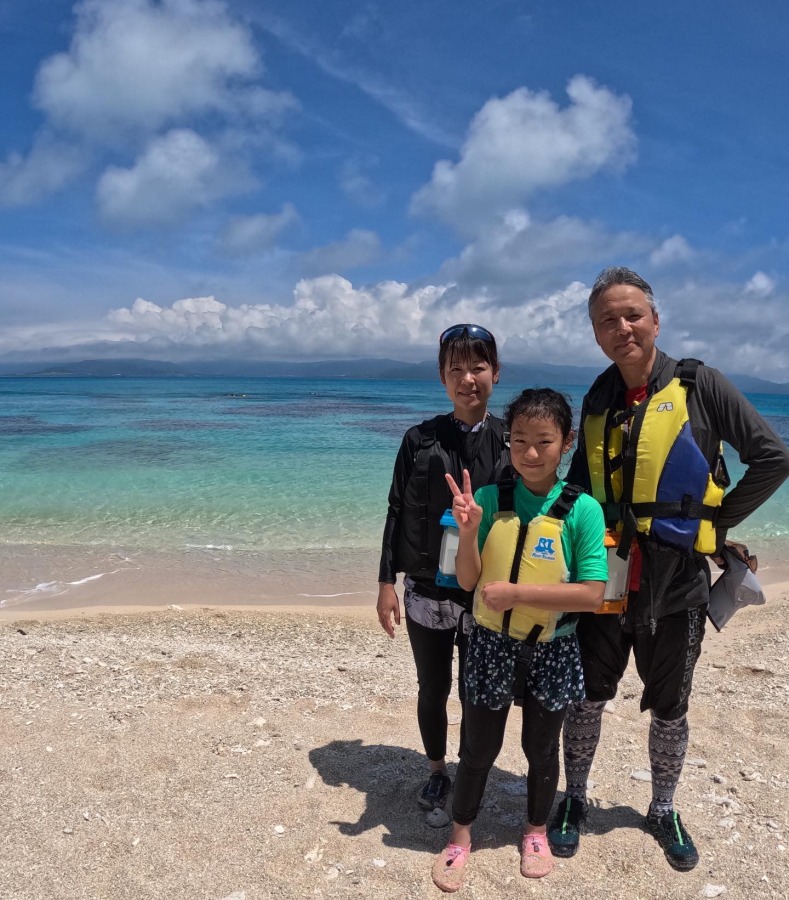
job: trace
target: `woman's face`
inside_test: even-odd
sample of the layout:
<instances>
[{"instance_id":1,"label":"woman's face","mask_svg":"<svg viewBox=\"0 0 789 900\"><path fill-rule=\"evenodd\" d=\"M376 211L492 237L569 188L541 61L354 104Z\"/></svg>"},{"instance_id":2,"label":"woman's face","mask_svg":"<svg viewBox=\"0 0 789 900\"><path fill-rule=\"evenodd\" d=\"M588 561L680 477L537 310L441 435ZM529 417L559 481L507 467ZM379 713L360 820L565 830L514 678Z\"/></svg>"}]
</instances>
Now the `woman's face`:
<instances>
[{"instance_id":1,"label":"woman's face","mask_svg":"<svg viewBox=\"0 0 789 900\"><path fill-rule=\"evenodd\" d=\"M441 374L441 381L445 386L447 394L453 404L455 417L468 424L476 424L486 415L488 402L492 393L493 386L498 380L498 370L494 370L489 363L479 357L473 356L463 359L450 355Z\"/></svg>"}]
</instances>

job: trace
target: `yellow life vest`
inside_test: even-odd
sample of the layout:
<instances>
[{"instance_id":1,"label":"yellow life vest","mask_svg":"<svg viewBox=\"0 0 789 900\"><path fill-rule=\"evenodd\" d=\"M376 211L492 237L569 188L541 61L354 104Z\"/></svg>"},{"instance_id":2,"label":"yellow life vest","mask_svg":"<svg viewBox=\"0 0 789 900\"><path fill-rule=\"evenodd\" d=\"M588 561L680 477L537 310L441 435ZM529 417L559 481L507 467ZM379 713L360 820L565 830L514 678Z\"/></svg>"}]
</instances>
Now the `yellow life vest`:
<instances>
[{"instance_id":1,"label":"yellow life vest","mask_svg":"<svg viewBox=\"0 0 789 900\"><path fill-rule=\"evenodd\" d=\"M583 423L587 457L593 495L603 506L607 525L621 531L636 531L684 553L713 553L716 548L715 518L728 484L721 447L712 470L693 437L687 409L687 393L694 383L698 360L681 360L670 383L629 410L606 409L602 414L587 415ZM631 544L629 540L622 542L625 549Z\"/></svg>"},{"instance_id":2,"label":"yellow life vest","mask_svg":"<svg viewBox=\"0 0 789 900\"><path fill-rule=\"evenodd\" d=\"M493 612L482 602L481 589L488 583L496 581L530 584L554 584L566 582L569 574L565 562L561 539L565 517L581 492L578 488L567 484L547 513L536 517L528 523L523 523L514 512L512 498L514 482L499 485L499 509L481 552L482 569L474 597L473 615L477 624L517 639L528 639L535 628L539 629L537 640L544 642L573 631L577 617L572 615L568 622L566 613L539 609L522 604L504 612Z\"/></svg>"}]
</instances>

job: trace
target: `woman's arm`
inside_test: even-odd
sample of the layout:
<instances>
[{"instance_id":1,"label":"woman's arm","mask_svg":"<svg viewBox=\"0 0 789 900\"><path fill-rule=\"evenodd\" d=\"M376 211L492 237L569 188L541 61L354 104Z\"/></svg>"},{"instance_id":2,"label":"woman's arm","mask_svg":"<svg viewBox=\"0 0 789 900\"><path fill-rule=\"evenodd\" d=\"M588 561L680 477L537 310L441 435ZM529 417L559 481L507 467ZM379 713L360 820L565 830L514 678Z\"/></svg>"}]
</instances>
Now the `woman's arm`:
<instances>
[{"instance_id":1,"label":"woman's arm","mask_svg":"<svg viewBox=\"0 0 789 900\"><path fill-rule=\"evenodd\" d=\"M398 564L396 557L396 549L398 542L401 511L407 485L414 467L414 460L418 447L413 436L414 429L410 429L403 437L394 465L391 485L388 500L388 508L382 540L382 547L379 568L379 583L395 584L397 580Z\"/></svg>"}]
</instances>

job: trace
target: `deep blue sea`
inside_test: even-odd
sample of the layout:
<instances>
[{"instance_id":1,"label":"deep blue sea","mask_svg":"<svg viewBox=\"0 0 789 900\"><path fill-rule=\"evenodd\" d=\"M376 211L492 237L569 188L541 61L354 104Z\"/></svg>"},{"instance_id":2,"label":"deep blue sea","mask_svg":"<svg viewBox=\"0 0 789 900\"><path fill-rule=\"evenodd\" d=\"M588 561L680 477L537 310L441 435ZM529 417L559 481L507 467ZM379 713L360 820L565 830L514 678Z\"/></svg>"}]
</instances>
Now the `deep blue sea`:
<instances>
[{"instance_id":1,"label":"deep blue sea","mask_svg":"<svg viewBox=\"0 0 789 900\"><path fill-rule=\"evenodd\" d=\"M449 408L440 383L285 378L5 378L0 378L0 534L12 574L0 581L7 600L66 576L50 570L58 558L85 558L84 568L69 568L72 583L97 576L115 558L142 560L150 553L174 562L208 553L212 562L237 573L271 565L341 571L344 558L370 570L356 574L373 584L392 466L402 433L412 424ZM789 558L789 488L785 487L737 531L737 537L754 543L759 551ZM753 395L749 397L785 440L789 440L789 395ZM500 384L491 407L497 413L518 389ZM578 411L584 386L566 390ZM729 453L730 470L736 480L742 469Z\"/></svg>"}]
</instances>

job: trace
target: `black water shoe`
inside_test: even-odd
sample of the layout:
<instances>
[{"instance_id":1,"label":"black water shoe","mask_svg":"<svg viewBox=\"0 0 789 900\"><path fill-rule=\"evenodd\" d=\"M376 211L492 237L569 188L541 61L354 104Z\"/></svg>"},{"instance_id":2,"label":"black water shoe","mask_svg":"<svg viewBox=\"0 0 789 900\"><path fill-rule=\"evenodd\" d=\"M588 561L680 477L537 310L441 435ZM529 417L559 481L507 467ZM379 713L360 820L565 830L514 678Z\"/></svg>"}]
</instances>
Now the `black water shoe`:
<instances>
[{"instance_id":1,"label":"black water shoe","mask_svg":"<svg viewBox=\"0 0 789 900\"><path fill-rule=\"evenodd\" d=\"M444 772L438 770L431 773L430 777L421 792L418 801L420 806L426 809L431 810L437 808L443 808L450 790L451 790L451 780L448 775Z\"/></svg>"},{"instance_id":2,"label":"black water shoe","mask_svg":"<svg viewBox=\"0 0 789 900\"><path fill-rule=\"evenodd\" d=\"M587 812L587 804L575 798L566 797L560 804L547 833L550 847L554 856L566 858L571 857L575 854L579 846L581 825L585 820Z\"/></svg>"},{"instance_id":3,"label":"black water shoe","mask_svg":"<svg viewBox=\"0 0 789 900\"><path fill-rule=\"evenodd\" d=\"M671 811L662 816L647 814L646 823L649 830L661 846L670 865L678 871L688 871L694 868L700 859L692 839L682 823L678 813Z\"/></svg>"}]
</instances>

